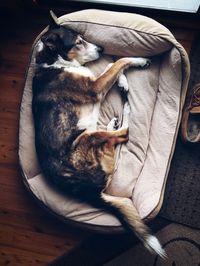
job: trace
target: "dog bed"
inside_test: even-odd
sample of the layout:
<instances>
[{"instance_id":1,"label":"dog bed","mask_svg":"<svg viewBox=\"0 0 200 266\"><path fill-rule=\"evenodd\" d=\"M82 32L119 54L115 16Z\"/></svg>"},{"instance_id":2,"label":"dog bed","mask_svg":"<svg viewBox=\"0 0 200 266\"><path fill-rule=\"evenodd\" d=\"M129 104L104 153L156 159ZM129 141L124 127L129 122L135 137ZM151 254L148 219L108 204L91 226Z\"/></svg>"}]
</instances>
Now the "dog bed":
<instances>
[{"instance_id":1,"label":"dog bed","mask_svg":"<svg viewBox=\"0 0 200 266\"><path fill-rule=\"evenodd\" d=\"M107 192L113 195L131 198L140 215L144 219L154 218L159 211L162 204L166 181L175 144L188 82L189 72L189 63L187 54L184 49L176 40L169 30L154 20L140 15L98 10L85 10L65 15L59 18L60 23L78 32L88 41L104 47L104 54L98 61L88 64L95 74L101 74L108 64L123 56L136 57L150 57L152 62L150 67L145 69L130 68L126 72L129 88L128 98L131 108L129 120L129 142L117 147L115 161L115 169L112 182ZM41 172L37 158L34 140L34 127L31 109L32 95L32 79L35 67L35 53L38 48L38 41L47 28L37 37L33 46L30 62L28 69L21 106L19 136L19 158L25 184L29 190L42 205L65 221L99 231L110 232L122 231L122 227L118 219L104 210L96 209L85 203L77 201L63 194L48 182ZM104 129L110 120L116 115L122 120L123 103L117 85L115 85L107 96L102 106L98 124L99 128Z\"/></svg>"}]
</instances>

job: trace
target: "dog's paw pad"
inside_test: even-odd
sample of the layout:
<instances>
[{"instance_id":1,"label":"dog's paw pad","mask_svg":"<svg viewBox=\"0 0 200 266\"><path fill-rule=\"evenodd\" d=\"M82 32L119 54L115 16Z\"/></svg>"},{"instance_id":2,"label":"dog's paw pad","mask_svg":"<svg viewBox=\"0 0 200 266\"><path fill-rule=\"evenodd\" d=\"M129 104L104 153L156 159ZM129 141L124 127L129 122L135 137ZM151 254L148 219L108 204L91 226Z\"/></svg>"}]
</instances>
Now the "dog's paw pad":
<instances>
[{"instance_id":1,"label":"dog's paw pad","mask_svg":"<svg viewBox=\"0 0 200 266\"><path fill-rule=\"evenodd\" d=\"M151 60L147 58L137 57L139 58L133 58L132 61L132 65L136 67L142 67L142 68L150 66L151 62Z\"/></svg>"},{"instance_id":2,"label":"dog's paw pad","mask_svg":"<svg viewBox=\"0 0 200 266\"><path fill-rule=\"evenodd\" d=\"M117 117L114 117L109 123L107 126L107 131L113 131L114 129L114 131L118 129L119 127L119 121Z\"/></svg>"},{"instance_id":3,"label":"dog's paw pad","mask_svg":"<svg viewBox=\"0 0 200 266\"><path fill-rule=\"evenodd\" d=\"M123 74L121 74L118 79L118 86L126 92L128 92L129 88L128 82L126 76Z\"/></svg>"}]
</instances>

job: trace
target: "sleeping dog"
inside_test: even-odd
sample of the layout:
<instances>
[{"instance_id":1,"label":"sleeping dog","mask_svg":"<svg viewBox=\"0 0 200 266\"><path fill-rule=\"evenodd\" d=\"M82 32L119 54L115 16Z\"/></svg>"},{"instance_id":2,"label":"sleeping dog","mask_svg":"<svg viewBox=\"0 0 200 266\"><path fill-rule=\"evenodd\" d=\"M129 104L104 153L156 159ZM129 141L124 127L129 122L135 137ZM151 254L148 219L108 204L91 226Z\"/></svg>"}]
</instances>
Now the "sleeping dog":
<instances>
[{"instance_id":1,"label":"sleeping dog","mask_svg":"<svg viewBox=\"0 0 200 266\"><path fill-rule=\"evenodd\" d=\"M84 64L98 59L102 53L102 48L83 39L80 35L64 26L59 25L56 16L51 12L51 22L47 32L43 34L37 45L36 60L36 69L33 80L33 99L32 104L35 127L35 140L37 152L42 171L45 175L68 194L80 200L88 201L92 204L96 203L115 212L125 225L139 237L147 248L163 257L165 253L156 237L152 236L151 232L139 216L130 199L126 198L116 197L106 194L106 189L112 178L114 166L114 154L116 145L128 141L128 117L130 108L127 101L124 106L124 113L122 126L119 129L117 119L113 118L109 124L106 131L98 131L97 126L97 122L101 103L107 93L117 80L125 90L128 90L128 85L125 77L123 71L129 67L144 67L150 65L150 60L145 58L122 58L107 67L107 68L100 76L96 77L90 71Z\"/></svg>"}]
</instances>

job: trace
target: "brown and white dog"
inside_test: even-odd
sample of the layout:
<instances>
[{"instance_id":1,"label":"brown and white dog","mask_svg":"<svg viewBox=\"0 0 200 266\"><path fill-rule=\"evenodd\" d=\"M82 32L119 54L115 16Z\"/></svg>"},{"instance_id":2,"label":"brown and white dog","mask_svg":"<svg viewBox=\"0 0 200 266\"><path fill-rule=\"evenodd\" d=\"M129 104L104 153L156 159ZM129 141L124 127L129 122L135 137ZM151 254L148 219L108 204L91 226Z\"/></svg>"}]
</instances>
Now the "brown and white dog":
<instances>
[{"instance_id":1,"label":"brown and white dog","mask_svg":"<svg viewBox=\"0 0 200 266\"><path fill-rule=\"evenodd\" d=\"M150 60L145 58L122 58L110 65L99 77L95 77L87 67L83 66L86 63L98 59L101 55L103 49L94 44L88 42L75 32L66 28L67 27L58 24L56 16L51 11L51 22L48 30L41 38L37 46L36 62L37 66L33 81L33 99L32 104L35 126L35 140L37 153L42 170L45 175L68 194L78 199L86 201L110 209L115 212L125 225L140 238L146 247L150 250L164 257L165 253L156 237L152 236L149 229L139 216L130 199L126 198L116 197L108 195L105 191L112 178L114 163L114 155L116 144L127 142L128 138L128 125L129 105L125 102L124 109L124 120L121 128L117 128L118 122L116 118L112 119L108 126L107 131L97 131L97 122L101 103L107 93L115 82L119 80L120 86L128 91L128 84L123 72L127 67L144 67L150 65Z\"/></svg>"}]
</instances>

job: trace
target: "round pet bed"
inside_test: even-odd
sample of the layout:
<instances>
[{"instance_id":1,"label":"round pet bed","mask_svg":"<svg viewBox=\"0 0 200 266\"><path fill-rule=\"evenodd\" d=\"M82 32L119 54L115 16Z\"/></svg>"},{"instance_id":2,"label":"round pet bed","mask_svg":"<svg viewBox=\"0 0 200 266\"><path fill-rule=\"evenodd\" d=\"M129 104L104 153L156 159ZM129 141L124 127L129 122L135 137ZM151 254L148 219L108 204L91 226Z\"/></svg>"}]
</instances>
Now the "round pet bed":
<instances>
[{"instance_id":1,"label":"round pet bed","mask_svg":"<svg viewBox=\"0 0 200 266\"><path fill-rule=\"evenodd\" d=\"M129 86L128 98L131 108L129 123L129 142L117 147L113 180L107 192L111 194L131 198L140 215L144 219L154 218L159 211L162 204L166 181L175 144L188 82L189 72L189 63L187 54L168 29L150 18L134 14L94 10L85 10L65 15L59 18L60 23L80 33L88 41L104 47L104 55L98 60L88 66L98 75L105 69L108 64L123 56L150 57L152 61L151 67L144 69L129 69L126 73ZM117 218L104 210L96 209L85 203L79 202L63 194L48 182L41 172L37 159L34 140L34 129L31 109L32 97L32 79L35 67L35 54L41 33L34 43L30 63L27 74L21 106L19 136L19 158L25 184L38 201L49 210L67 222L71 221L75 224L106 232L114 232L122 230L122 226ZM122 119L123 102L116 84L106 97L102 106L99 121L99 128L104 128L114 115Z\"/></svg>"}]
</instances>

